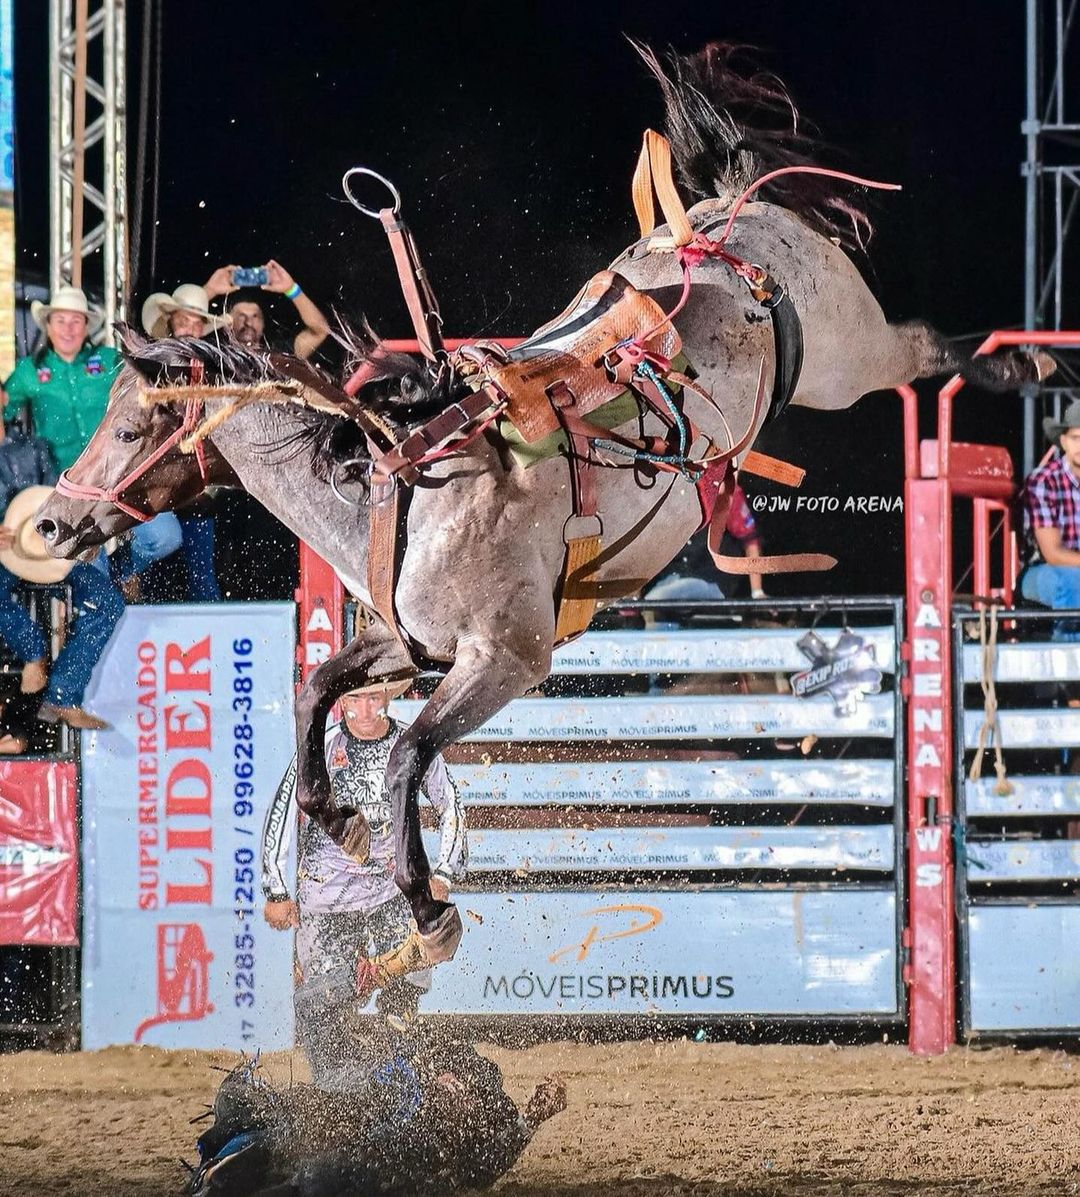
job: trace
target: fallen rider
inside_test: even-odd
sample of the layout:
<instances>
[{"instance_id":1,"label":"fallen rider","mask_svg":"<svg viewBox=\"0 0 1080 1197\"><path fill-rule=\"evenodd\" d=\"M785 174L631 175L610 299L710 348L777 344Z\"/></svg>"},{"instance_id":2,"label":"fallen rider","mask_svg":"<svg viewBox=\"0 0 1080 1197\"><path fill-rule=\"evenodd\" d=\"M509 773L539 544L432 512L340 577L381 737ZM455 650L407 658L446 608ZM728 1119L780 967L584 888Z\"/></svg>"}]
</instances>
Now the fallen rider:
<instances>
[{"instance_id":1,"label":"fallen rider","mask_svg":"<svg viewBox=\"0 0 1080 1197\"><path fill-rule=\"evenodd\" d=\"M539 1084L522 1112L504 1091L500 1069L466 1042L415 1032L405 1035L380 1022L357 1064L355 1087L346 1092L329 1092L304 1083L279 1090L262 1076L256 1061L245 1061L223 1080L213 1106L214 1125L198 1139L199 1167L193 1171L187 1193L197 1197L354 1197L439 1194L488 1187L514 1164L541 1123L566 1108L564 1084L555 1078Z\"/></svg>"}]
</instances>

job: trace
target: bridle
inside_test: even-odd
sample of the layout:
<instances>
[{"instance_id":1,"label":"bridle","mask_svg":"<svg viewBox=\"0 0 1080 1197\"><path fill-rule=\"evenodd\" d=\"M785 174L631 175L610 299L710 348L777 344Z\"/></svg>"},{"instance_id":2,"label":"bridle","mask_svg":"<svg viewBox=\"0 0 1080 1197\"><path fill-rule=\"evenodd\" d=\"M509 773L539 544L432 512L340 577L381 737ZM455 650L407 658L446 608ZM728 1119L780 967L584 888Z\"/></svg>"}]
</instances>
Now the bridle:
<instances>
[{"instance_id":1,"label":"bridle","mask_svg":"<svg viewBox=\"0 0 1080 1197\"><path fill-rule=\"evenodd\" d=\"M204 403L203 399L190 399L186 402L183 422L171 435L146 458L130 470L115 486L108 488L83 485L72 480L67 469L60 474L55 489L58 494L81 500L108 502L139 523L149 522L158 513L141 511L122 500L121 495L200 425L203 417ZM201 477L200 494L207 488L208 478L204 444L200 441L193 446ZM201 382L202 362L192 361L192 383L196 382L195 373Z\"/></svg>"}]
</instances>

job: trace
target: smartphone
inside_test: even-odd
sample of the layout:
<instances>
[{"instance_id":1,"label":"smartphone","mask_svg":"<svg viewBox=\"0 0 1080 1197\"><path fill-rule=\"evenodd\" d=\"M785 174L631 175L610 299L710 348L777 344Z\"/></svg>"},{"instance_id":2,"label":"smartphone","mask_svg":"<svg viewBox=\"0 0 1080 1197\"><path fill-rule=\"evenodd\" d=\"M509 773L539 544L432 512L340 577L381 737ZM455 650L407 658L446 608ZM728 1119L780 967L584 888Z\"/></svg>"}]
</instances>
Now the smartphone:
<instances>
[{"instance_id":1,"label":"smartphone","mask_svg":"<svg viewBox=\"0 0 1080 1197\"><path fill-rule=\"evenodd\" d=\"M264 286L268 281L268 273L266 267L240 268L234 269L232 276L232 284L237 287L245 287Z\"/></svg>"}]
</instances>

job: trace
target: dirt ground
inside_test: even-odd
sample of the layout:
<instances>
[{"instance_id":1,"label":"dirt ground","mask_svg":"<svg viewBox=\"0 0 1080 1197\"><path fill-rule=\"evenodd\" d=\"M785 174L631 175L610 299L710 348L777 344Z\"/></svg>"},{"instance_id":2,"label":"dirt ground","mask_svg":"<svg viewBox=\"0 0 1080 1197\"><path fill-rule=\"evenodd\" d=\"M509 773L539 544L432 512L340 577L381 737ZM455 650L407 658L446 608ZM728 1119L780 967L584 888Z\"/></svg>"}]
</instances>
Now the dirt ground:
<instances>
[{"instance_id":1,"label":"dirt ground","mask_svg":"<svg viewBox=\"0 0 1080 1197\"><path fill-rule=\"evenodd\" d=\"M558 1044L519 1050L485 1049L502 1066L512 1095L520 1101L542 1075L559 1070L568 1082L569 1110L543 1126L518 1163L494 1190L509 1197L776 1197L836 1194L1051 1195L1080 1194L1080 1056L1049 1050L955 1050L944 1058L914 1059L902 1047L759 1046L675 1042L589 1046ZM187 1124L211 1098L220 1076L210 1065L235 1063L236 1056L142 1048L117 1048L64 1056L30 1053L0 1057L0 1194L22 1197L156 1197L181 1191L180 1157L192 1158L196 1129ZM287 1055L268 1059L274 1077L302 1076L302 1064Z\"/></svg>"}]
</instances>

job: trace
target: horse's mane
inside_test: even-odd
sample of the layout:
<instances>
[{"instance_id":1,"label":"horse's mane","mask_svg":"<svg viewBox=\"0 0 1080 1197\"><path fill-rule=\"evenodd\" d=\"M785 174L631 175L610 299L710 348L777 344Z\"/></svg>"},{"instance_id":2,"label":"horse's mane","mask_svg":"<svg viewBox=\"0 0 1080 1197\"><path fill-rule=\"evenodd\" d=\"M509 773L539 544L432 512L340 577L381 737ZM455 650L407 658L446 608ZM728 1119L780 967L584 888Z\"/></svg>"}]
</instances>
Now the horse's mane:
<instances>
[{"instance_id":1,"label":"horse's mane","mask_svg":"<svg viewBox=\"0 0 1080 1197\"><path fill-rule=\"evenodd\" d=\"M748 58L748 46L714 41L692 56L668 52L663 63L648 45L631 42L659 83L665 106L665 132L671 143L676 168L682 184L699 199L718 196L732 199L764 174L784 166L829 165L820 159L824 144L800 127L800 113L782 81L773 74L759 70ZM868 215L825 177L809 175L786 176L768 183L756 193L756 198L780 205L798 214L810 227L852 249L863 249L873 229Z\"/></svg>"},{"instance_id":2,"label":"horse's mane","mask_svg":"<svg viewBox=\"0 0 1080 1197\"><path fill-rule=\"evenodd\" d=\"M435 368L407 354L389 351L382 345L365 320L356 330L339 319L339 327L332 333L348 354L340 380L307 360L302 367L337 387L363 367L369 376L357 399L399 433L436 415L467 390L447 363ZM202 338L164 338L153 342L131 337L130 330L120 329L125 346L125 367L113 389L113 398L123 398L138 384L161 388L189 383L192 359L203 364L203 380L207 385L241 388L276 382L291 383L296 379L274 363L292 355L276 355L267 350L249 349L217 334ZM354 421L333 413L297 406L288 407L297 428L274 449L281 451L278 460L289 460L308 451L313 472L326 479L337 464L369 456L363 432Z\"/></svg>"},{"instance_id":3,"label":"horse's mane","mask_svg":"<svg viewBox=\"0 0 1080 1197\"><path fill-rule=\"evenodd\" d=\"M333 337L346 349L347 357L342 379L348 379L361 369L368 377L357 397L367 409L387 420L397 431L402 432L435 416L468 391L447 361L435 366L411 355L386 349L366 321L354 329L339 318ZM365 461L369 454L364 434L356 423L324 412L303 409L300 417L304 426L290 439L299 451L308 448L312 469L319 478L329 478L340 463ZM347 480L348 471L340 475Z\"/></svg>"}]
</instances>

